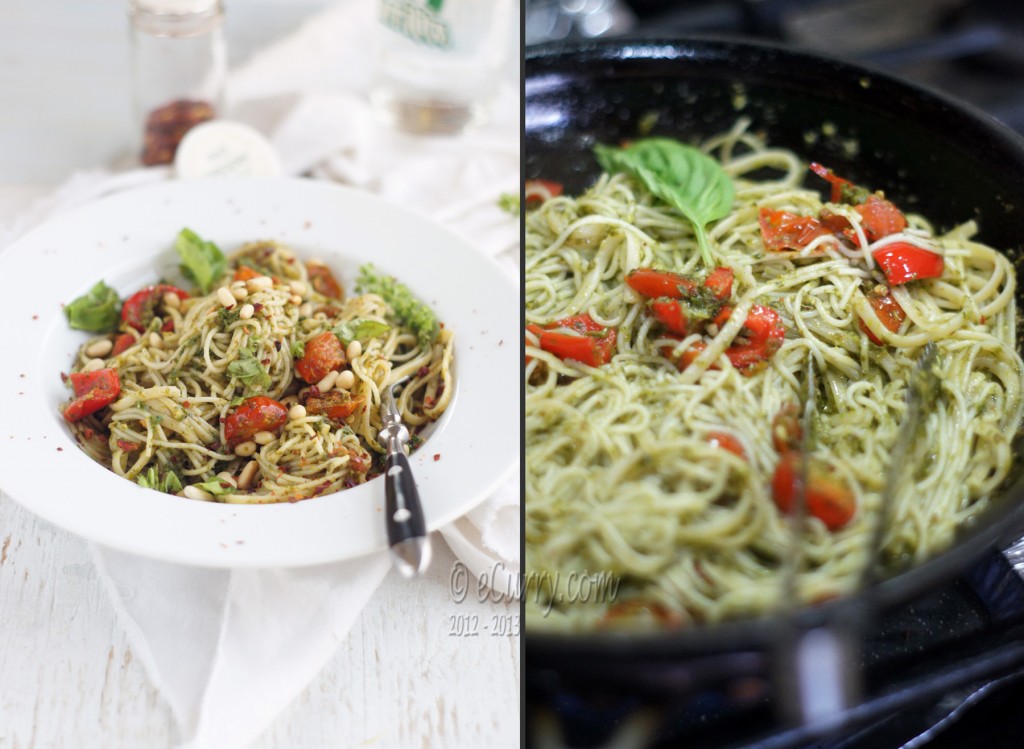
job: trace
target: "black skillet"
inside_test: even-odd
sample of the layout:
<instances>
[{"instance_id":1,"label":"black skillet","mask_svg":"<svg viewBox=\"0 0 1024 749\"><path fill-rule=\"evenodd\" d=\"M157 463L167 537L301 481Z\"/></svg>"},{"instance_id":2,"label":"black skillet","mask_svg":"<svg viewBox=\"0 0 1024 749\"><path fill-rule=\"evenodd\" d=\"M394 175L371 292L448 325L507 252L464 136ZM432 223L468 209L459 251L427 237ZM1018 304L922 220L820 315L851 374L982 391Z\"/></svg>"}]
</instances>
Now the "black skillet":
<instances>
[{"instance_id":1,"label":"black skillet","mask_svg":"<svg viewBox=\"0 0 1024 749\"><path fill-rule=\"evenodd\" d=\"M525 63L525 177L558 180L574 195L590 185L599 170L592 153L594 143L614 144L648 132L694 142L731 127L739 116L750 117L753 129L765 133L770 144L792 149L809 161L820 161L856 183L883 190L896 204L929 217L943 229L973 217L980 223L980 240L1006 251L1018 265L1024 253L1024 140L988 116L963 103L865 68L785 47L728 40L699 38L684 40L615 40L527 48ZM690 687L723 675L759 669L779 646L779 631L862 625L865 610L875 615L938 588L1024 533L1024 451L1018 443L1018 469L988 511L943 554L881 582L865 595L753 619L666 633L541 634L526 626L527 669L534 685L566 675L592 683L628 682L639 688ZM1018 306L1024 310L1024 296L1018 288Z\"/></svg>"}]
</instances>

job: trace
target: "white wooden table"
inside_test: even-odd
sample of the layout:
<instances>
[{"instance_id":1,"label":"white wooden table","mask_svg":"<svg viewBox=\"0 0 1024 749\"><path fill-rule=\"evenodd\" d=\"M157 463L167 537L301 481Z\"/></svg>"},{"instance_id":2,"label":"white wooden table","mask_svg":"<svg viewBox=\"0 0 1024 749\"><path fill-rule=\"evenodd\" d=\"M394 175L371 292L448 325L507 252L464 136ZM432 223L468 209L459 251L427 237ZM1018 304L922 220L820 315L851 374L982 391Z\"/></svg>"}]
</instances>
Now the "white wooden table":
<instances>
[{"instance_id":1,"label":"white wooden table","mask_svg":"<svg viewBox=\"0 0 1024 749\"><path fill-rule=\"evenodd\" d=\"M476 614L484 624L496 616L519 618L519 602L454 601L450 586L454 557L435 533L435 561L426 579L412 584L390 573L324 670L254 745L260 749L342 747L519 747L519 636L454 636L453 617ZM0 494L0 749L172 747L179 739L171 712L131 651L89 557L85 542L33 516ZM4 0L0 37L0 204L2 222L76 170L107 163L118 156L129 133L127 28L123 2L81 3L74 0ZM327 0L228 0L228 39L234 63L327 4Z\"/></svg>"}]
</instances>

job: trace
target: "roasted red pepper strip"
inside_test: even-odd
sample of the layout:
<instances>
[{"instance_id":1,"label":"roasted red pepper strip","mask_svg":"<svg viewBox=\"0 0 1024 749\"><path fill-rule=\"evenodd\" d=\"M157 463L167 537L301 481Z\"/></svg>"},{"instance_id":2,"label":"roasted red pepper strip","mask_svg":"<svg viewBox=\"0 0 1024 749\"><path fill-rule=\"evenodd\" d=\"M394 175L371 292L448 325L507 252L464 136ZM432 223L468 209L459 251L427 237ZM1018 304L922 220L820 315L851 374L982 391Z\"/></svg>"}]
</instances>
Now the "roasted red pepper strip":
<instances>
[{"instance_id":1,"label":"roasted red pepper strip","mask_svg":"<svg viewBox=\"0 0 1024 749\"><path fill-rule=\"evenodd\" d=\"M691 321L680 301L674 299L663 298L652 301L650 307L654 316L665 328L673 333L683 336L688 335Z\"/></svg>"},{"instance_id":2,"label":"roasted red pepper strip","mask_svg":"<svg viewBox=\"0 0 1024 749\"><path fill-rule=\"evenodd\" d=\"M563 194L564 188L562 184L551 180L541 179L531 179L525 181L524 186L525 199L527 208L532 208L541 204L551 197L556 197Z\"/></svg>"},{"instance_id":3,"label":"roasted red pepper strip","mask_svg":"<svg viewBox=\"0 0 1024 749\"><path fill-rule=\"evenodd\" d=\"M699 288L695 282L679 274L667 271L660 271L649 268L638 268L629 272L626 277L626 283L641 295L654 299L665 297L677 299L693 295Z\"/></svg>"},{"instance_id":4,"label":"roasted red pepper strip","mask_svg":"<svg viewBox=\"0 0 1024 749\"><path fill-rule=\"evenodd\" d=\"M762 207L759 213L759 222L763 241L767 249L776 251L783 250L798 250L806 246L819 237L830 235L832 232L816 218L809 216L801 216L785 211Z\"/></svg>"},{"instance_id":5,"label":"roasted red pepper strip","mask_svg":"<svg viewBox=\"0 0 1024 749\"><path fill-rule=\"evenodd\" d=\"M709 290L718 301L727 301L731 298L734 275L732 268L720 266L715 268L706 278L703 283L704 287Z\"/></svg>"},{"instance_id":6,"label":"roasted red pepper strip","mask_svg":"<svg viewBox=\"0 0 1024 749\"><path fill-rule=\"evenodd\" d=\"M341 285L327 266L317 263L307 263L307 273L310 283L315 291L326 297L339 300L343 298L343 291Z\"/></svg>"},{"instance_id":7,"label":"roasted red pepper strip","mask_svg":"<svg viewBox=\"0 0 1024 749\"><path fill-rule=\"evenodd\" d=\"M942 275L944 268L944 261L941 255L906 242L893 242L873 251L872 255L881 267L890 285L897 285L920 279L936 278Z\"/></svg>"},{"instance_id":8,"label":"roasted red pepper strip","mask_svg":"<svg viewBox=\"0 0 1024 749\"><path fill-rule=\"evenodd\" d=\"M615 347L617 335L614 328L605 328L595 321L588 315L582 314L554 322L545 329L532 325L526 328L539 337L539 347L563 360L572 360L594 367L606 364L611 360ZM557 330L566 328L574 332L561 332Z\"/></svg>"},{"instance_id":9,"label":"roasted red pepper strip","mask_svg":"<svg viewBox=\"0 0 1024 749\"><path fill-rule=\"evenodd\" d=\"M117 356L122 353L136 343L136 338L128 333L124 333L117 336L114 342L111 356Z\"/></svg>"},{"instance_id":10,"label":"roasted red pepper strip","mask_svg":"<svg viewBox=\"0 0 1024 749\"><path fill-rule=\"evenodd\" d=\"M863 204L857 205L854 209L862 218L862 228L869 242L873 242L886 236L903 231L907 225L906 219L902 212L891 202L875 195L870 195ZM854 244L858 243L854 237Z\"/></svg>"},{"instance_id":11,"label":"roasted red pepper strip","mask_svg":"<svg viewBox=\"0 0 1024 749\"><path fill-rule=\"evenodd\" d=\"M88 372L76 372L68 375L76 397L68 405L63 414L67 421L74 423L108 405L114 401L120 393L121 388L116 368L107 368Z\"/></svg>"},{"instance_id":12,"label":"roasted red pepper strip","mask_svg":"<svg viewBox=\"0 0 1024 749\"><path fill-rule=\"evenodd\" d=\"M163 296L168 293L174 293L182 300L189 298L188 293L174 286L166 284L159 284L141 289L126 300L122 308L121 315L123 322L140 332L144 332L155 315L155 310L162 301Z\"/></svg>"},{"instance_id":13,"label":"roasted red pepper strip","mask_svg":"<svg viewBox=\"0 0 1024 749\"><path fill-rule=\"evenodd\" d=\"M229 446L234 446L249 439L258 432L263 431L274 432L285 424L288 418L288 409L282 404L266 396L255 396L244 400L233 413L226 417L224 424L224 435Z\"/></svg>"},{"instance_id":14,"label":"roasted red pepper strip","mask_svg":"<svg viewBox=\"0 0 1024 749\"><path fill-rule=\"evenodd\" d=\"M305 344L303 356L295 362L295 371L305 382L313 384L318 382L330 372L337 369L346 364L344 349L338 338L330 331L326 331L316 336Z\"/></svg>"},{"instance_id":15,"label":"roasted red pepper strip","mask_svg":"<svg viewBox=\"0 0 1024 749\"><path fill-rule=\"evenodd\" d=\"M707 348L707 344L702 341L696 341L679 355L675 355L675 346L663 346L661 352L664 357L674 363L680 371L684 370ZM668 334L665 337L681 341L683 338ZM711 365L711 369L718 368L714 365Z\"/></svg>"},{"instance_id":16,"label":"roasted red pepper strip","mask_svg":"<svg viewBox=\"0 0 1024 749\"><path fill-rule=\"evenodd\" d=\"M727 432L721 431L712 431L707 434L706 438L708 443L713 446L726 450L736 455L741 458L746 459L746 454L742 444L735 436Z\"/></svg>"},{"instance_id":17,"label":"roasted red pepper strip","mask_svg":"<svg viewBox=\"0 0 1024 749\"><path fill-rule=\"evenodd\" d=\"M855 204L865 201L871 192L858 186L846 179L839 177L830 169L818 163L810 163L810 170L831 184L831 202L836 203L844 202L851 204Z\"/></svg>"},{"instance_id":18,"label":"roasted red pepper strip","mask_svg":"<svg viewBox=\"0 0 1024 749\"><path fill-rule=\"evenodd\" d=\"M906 313L891 294L889 288L882 286L876 286L865 295L879 321L890 331L897 332L906 318ZM860 328L867 336L871 342L877 345L884 345L884 342L871 332L862 319L859 323Z\"/></svg>"},{"instance_id":19,"label":"roasted red pepper strip","mask_svg":"<svg viewBox=\"0 0 1024 749\"><path fill-rule=\"evenodd\" d=\"M785 328L777 312L769 307L754 304L742 328L748 342L730 346L725 353L734 367L740 370L747 370L766 361L781 347L785 334Z\"/></svg>"},{"instance_id":20,"label":"roasted red pepper strip","mask_svg":"<svg viewBox=\"0 0 1024 749\"><path fill-rule=\"evenodd\" d=\"M834 531L843 527L854 517L856 510L855 498L852 492L834 473L827 464L817 458L810 458L807 467L807 484L805 493L806 509L809 514L821 520L829 530ZM802 460L799 451L789 451L783 454L775 470L772 481L772 494L777 507L784 513L793 512L802 476Z\"/></svg>"},{"instance_id":21,"label":"roasted red pepper strip","mask_svg":"<svg viewBox=\"0 0 1024 749\"><path fill-rule=\"evenodd\" d=\"M362 396L353 396L348 391L335 389L323 394L307 398L305 405L308 413L314 415L325 415L330 419L336 421L342 421L347 418L359 408L366 399Z\"/></svg>"}]
</instances>

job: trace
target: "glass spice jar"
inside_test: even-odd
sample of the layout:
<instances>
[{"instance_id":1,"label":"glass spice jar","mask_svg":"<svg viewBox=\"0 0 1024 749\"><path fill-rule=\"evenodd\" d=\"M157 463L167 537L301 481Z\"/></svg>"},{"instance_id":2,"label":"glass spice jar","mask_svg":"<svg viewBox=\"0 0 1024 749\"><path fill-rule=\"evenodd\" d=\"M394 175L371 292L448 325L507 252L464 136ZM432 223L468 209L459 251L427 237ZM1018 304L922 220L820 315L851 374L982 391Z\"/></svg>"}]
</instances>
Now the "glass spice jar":
<instances>
[{"instance_id":1,"label":"glass spice jar","mask_svg":"<svg viewBox=\"0 0 1024 749\"><path fill-rule=\"evenodd\" d=\"M216 118L222 108L226 73L226 49L223 30L223 6L221 0L127 0L132 33L133 81L133 99L137 131L141 137L139 160L146 166L171 163L179 143L188 130L199 123Z\"/></svg>"}]
</instances>

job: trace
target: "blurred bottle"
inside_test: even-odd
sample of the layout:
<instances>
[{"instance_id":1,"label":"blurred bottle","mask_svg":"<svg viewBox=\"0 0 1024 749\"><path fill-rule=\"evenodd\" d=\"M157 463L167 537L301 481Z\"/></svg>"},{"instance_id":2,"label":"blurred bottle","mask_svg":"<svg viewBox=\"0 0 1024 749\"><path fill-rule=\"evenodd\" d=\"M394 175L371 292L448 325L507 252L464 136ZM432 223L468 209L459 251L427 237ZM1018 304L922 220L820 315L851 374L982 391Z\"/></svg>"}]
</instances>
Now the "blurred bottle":
<instances>
[{"instance_id":1,"label":"blurred bottle","mask_svg":"<svg viewBox=\"0 0 1024 749\"><path fill-rule=\"evenodd\" d=\"M223 6L221 0L127 0L132 32L133 79L133 96L137 130L140 136L139 158L144 165L168 164L173 160L178 144L187 131L197 124L215 118L222 108L226 70L226 51L223 30Z\"/></svg>"},{"instance_id":2,"label":"blurred bottle","mask_svg":"<svg viewBox=\"0 0 1024 749\"><path fill-rule=\"evenodd\" d=\"M513 0L378 0L377 11L378 51L374 79L371 85L371 101L379 117L386 123L410 132L432 134L455 134L484 122L501 82L502 68L508 59L512 38Z\"/></svg>"}]
</instances>

